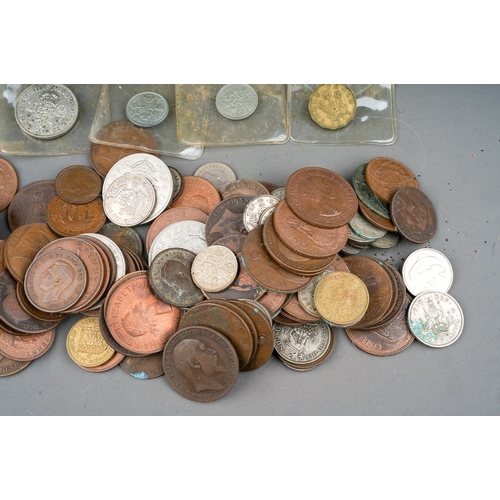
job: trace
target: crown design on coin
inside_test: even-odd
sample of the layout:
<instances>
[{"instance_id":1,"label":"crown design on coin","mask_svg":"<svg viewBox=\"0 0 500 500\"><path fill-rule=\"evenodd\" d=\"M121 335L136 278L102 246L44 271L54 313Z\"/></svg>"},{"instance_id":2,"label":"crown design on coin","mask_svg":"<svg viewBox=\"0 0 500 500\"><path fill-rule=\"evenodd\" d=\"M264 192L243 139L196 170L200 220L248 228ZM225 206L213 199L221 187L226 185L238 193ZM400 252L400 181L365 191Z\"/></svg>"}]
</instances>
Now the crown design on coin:
<instances>
[{"instance_id":1,"label":"crown design on coin","mask_svg":"<svg viewBox=\"0 0 500 500\"><path fill-rule=\"evenodd\" d=\"M48 90L50 91L45 92L39 96L39 100L43 103L48 103L52 104L56 106L60 100L60 97L56 92Z\"/></svg>"}]
</instances>

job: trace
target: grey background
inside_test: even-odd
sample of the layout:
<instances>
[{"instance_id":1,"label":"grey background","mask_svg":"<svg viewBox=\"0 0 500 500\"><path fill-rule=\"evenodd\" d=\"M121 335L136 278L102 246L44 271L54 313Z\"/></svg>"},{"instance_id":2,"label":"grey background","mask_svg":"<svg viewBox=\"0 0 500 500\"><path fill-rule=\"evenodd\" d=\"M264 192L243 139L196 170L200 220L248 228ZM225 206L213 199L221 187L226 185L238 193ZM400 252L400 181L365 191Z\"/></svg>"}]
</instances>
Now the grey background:
<instances>
[{"instance_id":1,"label":"grey background","mask_svg":"<svg viewBox=\"0 0 500 500\"><path fill-rule=\"evenodd\" d=\"M397 355L383 358L368 355L355 348L342 329L335 329L335 348L326 362L310 372L296 372L286 367L274 356L265 366L255 372L241 373L233 390L219 401L207 404L196 403L179 396L164 377L150 380L136 380L118 367L104 373L89 373L79 368L68 356L65 344L67 333L79 316L70 317L58 326L56 339L49 352L18 374L0 379L0 415L15 415L498 415L500 407L500 332L497 309L500 238L499 192L500 184L500 85L396 85L398 140L392 146L319 146L288 143L283 145L226 147L207 147L199 160L191 161L168 157L161 158L184 175L190 175L205 162L218 161L231 165L239 178L248 177L283 185L293 171L306 166L320 166L332 169L349 180L356 167L377 156L388 156L401 161L417 175L420 186L434 203L438 217L438 232L429 245L416 245L405 241L389 251L365 250L361 253L386 258L400 268L405 257L418 248L430 246L444 253L454 266L454 281L449 292L461 305L465 318L464 330L457 342L447 348L434 349L414 341L409 348ZM91 165L88 155L40 157L7 156L2 154L17 170L20 188L37 179L53 179L62 168L75 164ZM6 238L9 233L5 210L0 216L0 237ZM147 228L139 230L144 237Z\"/></svg>"}]
</instances>

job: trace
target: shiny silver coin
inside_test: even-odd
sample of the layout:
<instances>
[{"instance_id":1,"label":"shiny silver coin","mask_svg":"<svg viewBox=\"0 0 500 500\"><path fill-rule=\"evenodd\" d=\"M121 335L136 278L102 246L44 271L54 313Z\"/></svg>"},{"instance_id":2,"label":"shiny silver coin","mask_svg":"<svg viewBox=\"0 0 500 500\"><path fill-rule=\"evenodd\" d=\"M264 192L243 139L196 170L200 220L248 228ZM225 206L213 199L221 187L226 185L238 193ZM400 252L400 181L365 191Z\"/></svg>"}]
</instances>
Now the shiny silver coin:
<instances>
[{"instance_id":1,"label":"shiny silver coin","mask_svg":"<svg viewBox=\"0 0 500 500\"><path fill-rule=\"evenodd\" d=\"M236 181L236 174L228 165L218 162L211 162L201 166L194 172L194 176L198 176L204 178L212 183L219 191L231 182Z\"/></svg>"},{"instance_id":2,"label":"shiny silver coin","mask_svg":"<svg viewBox=\"0 0 500 500\"><path fill-rule=\"evenodd\" d=\"M436 291L429 291L419 294L411 303L408 310L408 324L411 331L420 342L432 347L445 347L450 345L456 341L462 333L464 322L464 318L462 310L457 301L447 293Z\"/></svg>"},{"instance_id":3,"label":"shiny silver coin","mask_svg":"<svg viewBox=\"0 0 500 500\"><path fill-rule=\"evenodd\" d=\"M422 248L415 251L408 256L403 265L402 274L407 290L414 296L426 291L432 291L448 292L453 282L453 271L451 263L446 256L437 250L430 248Z\"/></svg>"},{"instance_id":4,"label":"shiny silver coin","mask_svg":"<svg viewBox=\"0 0 500 500\"><path fill-rule=\"evenodd\" d=\"M78 119L78 102L73 92L64 85L56 84L34 84L25 89L19 96L15 108L15 118L22 131L33 138L46 140L58 138L70 131Z\"/></svg>"},{"instance_id":5,"label":"shiny silver coin","mask_svg":"<svg viewBox=\"0 0 500 500\"><path fill-rule=\"evenodd\" d=\"M201 250L194 259L191 269L191 275L194 283L202 290L206 292L219 292L229 287L234 281L238 272L238 261L235 254L227 247L220 245L212 245Z\"/></svg>"},{"instance_id":6,"label":"shiny silver coin","mask_svg":"<svg viewBox=\"0 0 500 500\"><path fill-rule=\"evenodd\" d=\"M126 109L126 113L127 119L137 126L148 128L158 125L165 120L169 112L169 106L164 97L159 94L152 92L143 92L135 95L127 102Z\"/></svg>"},{"instance_id":7,"label":"shiny silver coin","mask_svg":"<svg viewBox=\"0 0 500 500\"><path fill-rule=\"evenodd\" d=\"M246 229L249 232L260 224L260 217L263 212L267 209L271 207L275 207L280 200L276 197L271 195L262 195L256 197L247 204L244 211L243 216L243 222Z\"/></svg>"},{"instance_id":8,"label":"shiny silver coin","mask_svg":"<svg viewBox=\"0 0 500 500\"><path fill-rule=\"evenodd\" d=\"M258 103L258 96L255 90L250 85L244 84L228 84L221 88L217 94L215 101L216 108L221 115L228 119L235 120L241 120L246 118L253 114L257 107Z\"/></svg>"}]
</instances>

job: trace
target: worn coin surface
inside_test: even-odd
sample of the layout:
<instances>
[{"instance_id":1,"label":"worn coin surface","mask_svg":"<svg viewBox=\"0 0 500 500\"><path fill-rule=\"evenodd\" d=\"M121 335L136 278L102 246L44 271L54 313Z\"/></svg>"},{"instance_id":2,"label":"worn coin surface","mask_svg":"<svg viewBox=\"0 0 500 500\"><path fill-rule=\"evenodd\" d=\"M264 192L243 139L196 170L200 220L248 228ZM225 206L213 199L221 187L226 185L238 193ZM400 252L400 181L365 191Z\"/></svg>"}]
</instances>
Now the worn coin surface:
<instances>
[{"instance_id":1,"label":"worn coin surface","mask_svg":"<svg viewBox=\"0 0 500 500\"><path fill-rule=\"evenodd\" d=\"M75 124L78 118L78 101L73 92L67 86L55 84L35 84L26 88L18 97L15 108L15 115L16 121L23 132L31 137L39 139L55 139L69 132Z\"/></svg>"},{"instance_id":2,"label":"worn coin surface","mask_svg":"<svg viewBox=\"0 0 500 500\"><path fill-rule=\"evenodd\" d=\"M178 198L170 204L170 208L183 207L188 207L195 208L208 215L217 205L221 200L219 192L215 186L209 181L202 177L194 176L183 176L183 188Z\"/></svg>"},{"instance_id":3,"label":"worn coin surface","mask_svg":"<svg viewBox=\"0 0 500 500\"><path fill-rule=\"evenodd\" d=\"M238 179L228 183L227 185L220 190L220 194L222 199L226 199L235 196L250 196L252 197L264 195L268 195L269 193L268 189L262 184L252 179L248 179Z\"/></svg>"},{"instance_id":4,"label":"worn coin surface","mask_svg":"<svg viewBox=\"0 0 500 500\"><path fill-rule=\"evenodd\" d=\"M390 219L390 204L377 197L367 184L365 176L366 164L363 164L357 167L352 177L352 184L358 198L364 205L384 219Z\"/></svg>"},{"instance_id":5,"label":"worn coin surface","mask_svg":"<svg viewBox=\"0 0 500 500\"><path fill-rule=\"evenodd\" d=\"M368 220L358 211L354 216L349 223L350 228L359 236L360 236L366 240L375 240L380 238L385 235L387 231L380 228L374 225Z\"/></svg>"},{"instance_id":6,"label":"worn coin surface","mask_svg":"<svg viewBox=\"0 0 500 500\"><path fill-rule=\"evenodd\" d=\"M243 220L246 230L250 231L260 224L260 218L263 212L270 208L274 207L278 204L279 200L277 197L270 195L263 195L254 198L246 205L243 216Z\"/></svg>"},{"instance_id":7,"label":"worn coin surface","mask_svg":"<svg viewBox=\"0 0 500 500\"><path fill-rule=\"evenodd\" d=\"M368 208L365 204L358 200L359 208L360 211L367 220L372 224L385 232L397 232L392 220L384 218L379 215Z\"/></svg>"},{"instance_id":8,"label":"worn coin surface","mask_svg":"<svg viewBox=\"0 0 500 500\"><path fill-rule=\"evenodd\" d=\"M341 84L323 84L316 88L310 96L309 105L309 110L311 118L321 127L326 129L335 130L346 126L352 120L355 115L357 107L356 98L354 92L345 85Z\"/></svg>"},{"instance_id":9,"label":"worn coin surface","mask_svg":"<svg viewBox=\"0 0 500 500\"><path fill-rule=\"evenodd\" d=\"M76 204L83 204L91 202L100 195L102 186L102 180L95 170L89 167L81 165L72 165L61 170L57 175L55 179L55 186L56 192L65 202Z\"/></svg>"},{"instance_id":10,"label":"worn coin surface","mask_svg":"<svg viewBox=\"0 0 500 500\"><path fill-rule=\"evenodd\" d=\"M202 177L206 179L211 182L219 191L227 185L228 183L236 180L236 175L234 171L227 165L223 163L217 162L211 162L205 164L201 166L195 171L193 175Z\"/></svg>"},{"instance_id":11,"label":"worn coin surface","mask_svg":"<svg viewBox=\"0 0 500 500\"><path fill-rule=\"evenodd\" d=\"M133 228L120 226L113 223L106 223L99 231L99 233L109 238L121 247L126 247L136 254L140 256L142 255L144 246L142 239L138 232Z\"/></svg>"},{"instance_id":12,"label":"worn coin surface","mask_svg":"<svg viewBox=\"0 0 500 500\"><path fill-rule=\"evenodd\" d=\"M12 164L3 158L0 158L0 212L6 209L12 201L18 189L18 179L17 174Z\"/></svg>"},{"instance_id":13,"label":"worn coin surface","mask_svg":"<svg viewBox=\"0 0 500 500\"><path fill-rule=\"evenodd\" d=\"M55 328L42 333L22 335L15 335L8 332L0 327L0 354L9 358L15 361L31 361L40 357L48 351L52 345L55 338Z\"/></svg>"},{"instance_id":14,"label":"worn coin surface","mask_svg":"<svg viewBox=\"0 0 500 500\"><path fill-rule=\"evenodd\" d=\"M0 355L0 377L3 377L13 375L19 372L28 366L32 361L16 361L9 358L5 356Z\"/></svg>"},{"instance_id":15,"label":"worn coin surface","mask_svg":"<svg viewBox=\"0 0 500 500\"><path fill-rule=\"evenodd\" d=\"M191 273L194 283L202 290L208 292L219 292L229 287L233 282L237 275L238 269L238 261L234 252L225 246L214 244L203 249L197 254L192 264Z\"/></svg>"},{"instance_id":16,"label":"worn coin surface","mask_svg":"<svg viewBox=\"0 0 500 500\"><path fill-rule=\"evenodd\" d=\"M241 120L250 116L257 109L258 103L258 95L251 85L245 84L229 84L222 87L216 95L215 104L219 113L226 118L233 120Z\"/></svg>"},{"instance_id":17,"label":"worn coin surface","mask_svg":"<svg viewBox=\"0 0 500 500\"><path fill-rule=\"evenodd\" d=\"M237 354L229 339L215 330L205 327L196 326L183 329L174 334L165 347L163 358L163 364L166 378L173 388L184 397L191 400L201 402L210 402L215 401L228 394L235 384L239 373Z\"/></svg>"},{"instance_id":18,"label":"worn coin surface","mask_svg":"<svg viewBox=\"0 0 500 500\"><path fill-rule=\"evenodd\" d=\"M126 116L131 122L140 127L153 127L163 122L166 118L169 112L169 106L165 98L160 94L153 92L140 92L128 100L126 107Z\"/></svg>"},{"instance_id":19,"label":"worn coin surface","mask_svg":"<svg viewBox=\"0 0 500 500\"><path fill-rule=\"evenodd\" d=\"M121 368L130 375L140 380L146 380L156 378L164 374L163 361L163 352L152 354L140 357L125 356L120 363Z\"/></svg>"}]
</instances>

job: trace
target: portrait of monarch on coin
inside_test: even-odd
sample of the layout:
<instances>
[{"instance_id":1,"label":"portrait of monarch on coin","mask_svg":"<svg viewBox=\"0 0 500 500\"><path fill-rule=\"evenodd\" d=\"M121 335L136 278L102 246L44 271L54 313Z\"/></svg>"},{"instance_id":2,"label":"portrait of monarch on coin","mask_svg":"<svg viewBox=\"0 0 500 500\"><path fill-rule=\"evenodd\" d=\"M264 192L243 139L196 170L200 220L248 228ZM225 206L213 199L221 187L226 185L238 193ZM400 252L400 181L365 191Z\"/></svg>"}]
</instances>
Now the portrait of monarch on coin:
<instances>
[{"instance_id":1,"label":"portrait of monarch on coin","mask_svg":"<svg viewBox=\"0 0 500 500\"><path fill-rule=\"evenodd\" d=\"M339 215L340 211L335 208L335 205L337 201L335 194L327 183L322 182L318 182L314 179L310 180L306 179L303 185L304 198L311 201L320 216L325 217L333 217Z\"/></svg>"},{"instance_id":2,"label":"portrait of monarch on coin","mask_svg":"<svg viewBox=\"0 0 500 500\"><path fill-rule=\"evenodd\" d=\"M66 262L58 260L44 272L41 276L40 288L44 291L42 302L45 303L53 301L58 301L63 291L73 282L75 275L75 271Z\"/></svg>"},{"instance_id":3,"label":"portrait of monarch on coin","mask_svg":"<svg viewBox=\"0 0 500 500\"><path fill-rule=\"evenodd\" d=\"M192 383L197 393L207 390L221 390L226 387L218 381L217 375L226 371L224 367L220 364L219 359L215 350L208 347L201 341L194 339L185 339L176 346L173 351L173 359L175 366L179 373Z\"/></svg>"}]
</instances>

